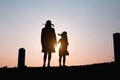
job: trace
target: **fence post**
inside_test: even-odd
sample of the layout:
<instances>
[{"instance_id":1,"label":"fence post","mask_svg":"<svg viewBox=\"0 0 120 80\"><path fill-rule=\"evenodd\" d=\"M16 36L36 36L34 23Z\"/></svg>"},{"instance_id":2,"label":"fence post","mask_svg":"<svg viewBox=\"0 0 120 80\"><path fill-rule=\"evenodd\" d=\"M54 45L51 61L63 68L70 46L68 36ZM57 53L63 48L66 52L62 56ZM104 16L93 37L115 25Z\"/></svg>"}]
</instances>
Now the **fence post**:
<instances>
[{"instance_id":1,"label":"fence post","mask_svg":"<svg viewBox=\"0 0 120 80\"><path fill-rule=\"evenodd\" d=\"M18 57L18 68L24 68L25 66L25 49L24 48L20 48L19 50Z\"/></svg>"}]
</instances>

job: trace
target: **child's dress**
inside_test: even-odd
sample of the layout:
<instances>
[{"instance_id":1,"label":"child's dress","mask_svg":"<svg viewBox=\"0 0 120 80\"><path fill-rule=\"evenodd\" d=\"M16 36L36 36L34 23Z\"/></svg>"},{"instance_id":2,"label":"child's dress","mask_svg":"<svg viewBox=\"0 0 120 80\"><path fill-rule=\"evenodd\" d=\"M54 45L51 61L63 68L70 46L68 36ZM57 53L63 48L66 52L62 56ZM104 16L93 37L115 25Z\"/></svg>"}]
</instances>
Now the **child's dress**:
<instances>
[{"instance_id":1,"label":"child's dress","mask_svg":"<svg viewBox=\"0 0 120 80\"><path fill-rule=\"evenodd\" d=\"M58 42L60 43L59 54L59 56L62 56L69 55L69 52L67 51L68 43L67 38L61 38Z\"/></svg>"}]
</instances>

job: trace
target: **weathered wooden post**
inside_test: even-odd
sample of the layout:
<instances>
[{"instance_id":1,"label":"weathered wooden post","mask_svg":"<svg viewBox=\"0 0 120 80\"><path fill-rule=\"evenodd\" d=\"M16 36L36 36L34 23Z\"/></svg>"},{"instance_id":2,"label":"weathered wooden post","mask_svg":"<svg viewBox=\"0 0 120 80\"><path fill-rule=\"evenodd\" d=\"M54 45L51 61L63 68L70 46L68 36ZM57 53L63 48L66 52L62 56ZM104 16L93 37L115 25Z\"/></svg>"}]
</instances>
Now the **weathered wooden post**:
<instances>
[{"instance_id":1,"label":"weathered wooden post","mask_svg":"<svg viewBox=\"0 0 120 80\"><path fill-rule=\"evenodd\" d=\"M115 63L120 63L120 33L114 33L113 36L114 49L114 55Z\"/></svg>"},{"instance_id":2,"label":"weathered wooden post","mask_svg":"<svg viewBox=\"0 0 120 80\"><path fill-rule=\"evenodd\" d=\"M25 66L25 49L24 48L20 48L19 50L18 57L18 68L24 68Z\"/></svg>"}]
</instances>

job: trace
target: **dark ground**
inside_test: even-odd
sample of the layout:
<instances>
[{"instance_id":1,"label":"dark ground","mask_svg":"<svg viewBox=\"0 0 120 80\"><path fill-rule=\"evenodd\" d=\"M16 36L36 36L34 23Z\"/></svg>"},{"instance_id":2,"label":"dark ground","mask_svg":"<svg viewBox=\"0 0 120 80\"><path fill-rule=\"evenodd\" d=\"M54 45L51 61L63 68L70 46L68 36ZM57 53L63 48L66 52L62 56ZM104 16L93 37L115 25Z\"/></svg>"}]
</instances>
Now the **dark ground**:
<instances>
[{"instance_id":1,"label":"dark ground","mask_svg":"<svg viewBox=\"0 0 120 80\"><path fill-rule=\"evenodd\" d=\"M49 67L51 68L45 67L46 68L38 67L28 67L20 69L18 68L0 68L0 80L103 80L107 79L108 80L108 79L113 80L120 80L120 64L112 63L100 63L102 64L97 64L81 66L76 66L60 67Z\"/></svg>"}]
</instances>

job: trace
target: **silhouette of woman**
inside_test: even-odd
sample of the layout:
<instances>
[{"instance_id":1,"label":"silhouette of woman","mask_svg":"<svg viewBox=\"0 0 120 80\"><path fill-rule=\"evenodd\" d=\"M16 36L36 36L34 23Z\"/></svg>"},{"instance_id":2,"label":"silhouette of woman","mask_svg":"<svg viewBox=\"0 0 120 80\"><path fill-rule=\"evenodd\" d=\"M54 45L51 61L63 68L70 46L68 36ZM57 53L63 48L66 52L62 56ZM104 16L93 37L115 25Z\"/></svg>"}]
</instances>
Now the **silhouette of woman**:
<instances>
[{"instance_id":1,"label":"silhouette of woman","mask_svg":"<svg viewBox=\"0 0 120 80\"><path fill-rule=\"evenodd\" d=\"M69 55L69 53L67 49L69 44L68 42L67 33L66 31L62 32L61 34L57 34L61 36L61 37L58 42L59 44L60 42L59 55L59 66L61 67L62 66L61 63L62 57L63 59L63 66L65 66L66 58L67 55Z\"/></svg>"},{"instance_id":2,"label":"silhouette of woman","mask_svg":"<svg viewBox=\"0 0 120 80\"><path fill-rule=\"evenodd\" d=\"M47 54L48 56L48 65L46 66L50 67L51 55L52 52L55 53L55 45L57 41L56 38L55 29L51 27L54 26L51 22L50 20L47 20L44 28L42 28L41 37L42 53L43 52L44 53L43 62L44 60L43 66L44 68L46 64Z\"/></svg>"}]
</instances>

